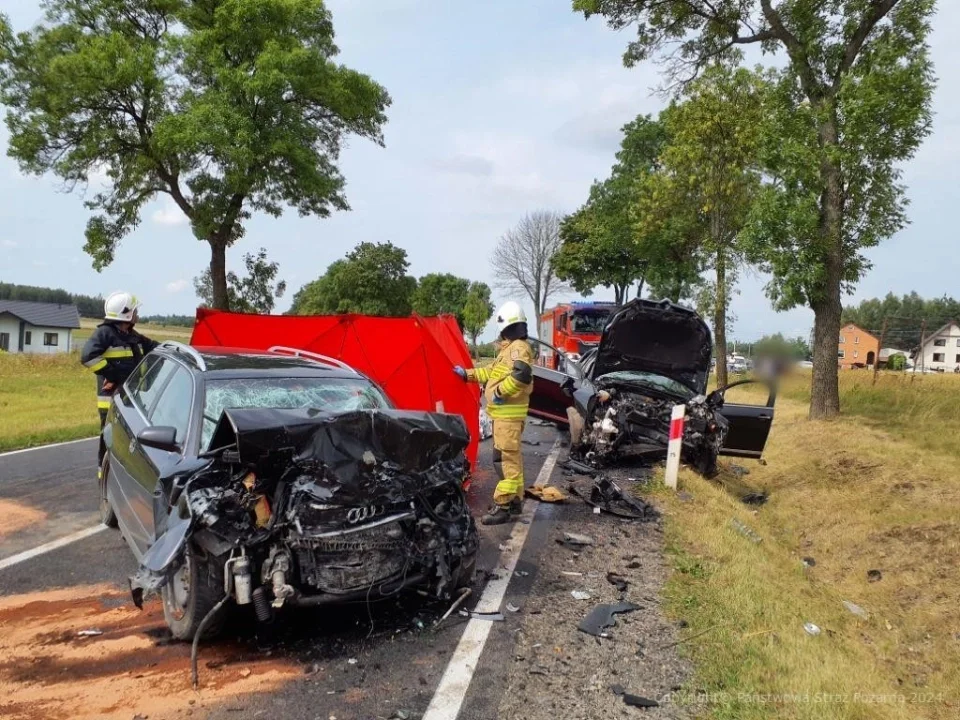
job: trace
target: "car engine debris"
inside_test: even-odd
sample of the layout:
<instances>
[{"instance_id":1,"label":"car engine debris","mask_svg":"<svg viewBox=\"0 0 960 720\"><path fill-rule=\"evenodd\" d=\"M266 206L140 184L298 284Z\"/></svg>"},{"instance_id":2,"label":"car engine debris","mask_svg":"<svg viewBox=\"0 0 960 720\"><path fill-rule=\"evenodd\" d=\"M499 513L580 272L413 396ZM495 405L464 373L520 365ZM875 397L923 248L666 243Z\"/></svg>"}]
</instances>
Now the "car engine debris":
<instances>
[{"instance_id":1,"label":"car engine debris","mask_svg":"<svg viewBox=\"0 0 960 720\"><path fill-rule=\"evenodd\" d=\"M600 391L587 404L583 430L570 452L574 457L595 468L630 458L640 459L665 454L669 438L672 411L676 401L657 397L653 393L607 380L599 382ZM681 458L703 475L710 476L716 473L716 461L726 435L727 421L717 412L722 406L722 395L698 395L687 401Z\"/></svg>"},{"instance_id":2,"label":"car engine debris","mask_svg":"<svg viewBox=\"0 0 960 720\"><path fill-rule=\"evenodd\" d=\"M472 583L479 537L461 486L469 470L464 452L470 439L460 416L389 410L363 410L329 415L315 410L233 409L223 411L207 453L161 478L154 499L157 536L130 582L134 602L140 607L145 595L159 591L193 552L223 575L225 596L242 605L253 604L257 619L269 622L275 610L288 605L309 606L339 601L376 599L415 585L436 598L447 598Z\"/></svg>"}]
</instances>

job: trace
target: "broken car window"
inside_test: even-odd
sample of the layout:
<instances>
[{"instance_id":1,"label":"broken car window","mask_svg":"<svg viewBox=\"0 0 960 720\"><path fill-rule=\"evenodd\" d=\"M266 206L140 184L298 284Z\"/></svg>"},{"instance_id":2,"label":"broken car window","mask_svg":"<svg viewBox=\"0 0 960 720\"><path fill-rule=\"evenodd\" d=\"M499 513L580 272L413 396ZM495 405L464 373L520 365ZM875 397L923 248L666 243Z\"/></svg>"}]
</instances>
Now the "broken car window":
<instances>
[{"instance_id":1,"label":"broken car window","mask_svg":"<svg viewBox=\"0 0 960 720\"><path fill-rule=\"evenodd\" d=\"M259 408L282 409L311 408L329 412L391 408L390 403L380 390L366 379L326 378L237 378L207 381L205 385L205 397L203 427L201 447L206 448L223 410L237 408Z\"/></svg>"}]
</instances>

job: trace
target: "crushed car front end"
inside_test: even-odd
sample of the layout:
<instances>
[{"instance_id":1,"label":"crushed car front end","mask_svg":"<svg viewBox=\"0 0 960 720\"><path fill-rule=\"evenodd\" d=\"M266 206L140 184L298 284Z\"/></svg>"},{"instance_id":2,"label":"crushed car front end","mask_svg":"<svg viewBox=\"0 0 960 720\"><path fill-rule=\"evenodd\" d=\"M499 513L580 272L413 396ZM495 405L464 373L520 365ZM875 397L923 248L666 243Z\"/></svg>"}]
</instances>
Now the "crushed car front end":
<instances>
[{"instance_id":1,"label":"crushed car front end","mask_svg":"<svg viewBox=\"0 0 960 720\"><path fill-rule=\"evenodd\" d=\"M309 410L238 409L224 411L205 457L161 480L155 499L157 538L130 584L138 604L145 592L160 590L192 554L222 569L224 592L239 604L253 604L260 619L268 620L274 610L286 605L317 605L356 599L375 599L414 585L439 598L472 582L479 537L461 486L469 467L464 453L470 438L460 416L391 410L361 410L332 414Z\"/></svg>"}]
</instances>

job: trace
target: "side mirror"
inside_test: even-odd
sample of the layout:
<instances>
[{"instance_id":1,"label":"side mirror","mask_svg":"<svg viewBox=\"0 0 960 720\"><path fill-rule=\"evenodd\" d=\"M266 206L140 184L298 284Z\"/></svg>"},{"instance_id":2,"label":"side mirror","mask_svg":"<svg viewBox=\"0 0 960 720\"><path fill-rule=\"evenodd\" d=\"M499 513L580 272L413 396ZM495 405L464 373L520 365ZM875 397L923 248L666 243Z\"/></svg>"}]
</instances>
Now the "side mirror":
<instances>
[{"instance_id":1,"label":"side mirror","mask_svg":"<svg viewBox=\"0 0 960 720\"><path fill-rule=\"evenodd\" d=\"M708 394L707 399L707 404L712 407L722 407L724 400L724 390L717 389Z\"/></svg>"},{"instance_id":2,"label":"side mirror","mask_svg":"<svg viewBox=\"0 0 960 720\"><path fill-rule=\"evenodd\" d=\"M569 397L572 397L573 392L575 388L575 382L572 377L565 378L560 387L562 392Z\"/></svg>"},{"instance_id":3,"label":"side mirror","mask_svg":"<svg viewBox=\"0 0 960 720\"><path fill-rule=\"evenodd\" d=\"M173 427L163 426L158 426L154 427L148 427L141 431L137 437L138 442L143 446L152 448L168 452L179 452L180 449L176 441L177 429Z\"/></svg>"}]
</instances>

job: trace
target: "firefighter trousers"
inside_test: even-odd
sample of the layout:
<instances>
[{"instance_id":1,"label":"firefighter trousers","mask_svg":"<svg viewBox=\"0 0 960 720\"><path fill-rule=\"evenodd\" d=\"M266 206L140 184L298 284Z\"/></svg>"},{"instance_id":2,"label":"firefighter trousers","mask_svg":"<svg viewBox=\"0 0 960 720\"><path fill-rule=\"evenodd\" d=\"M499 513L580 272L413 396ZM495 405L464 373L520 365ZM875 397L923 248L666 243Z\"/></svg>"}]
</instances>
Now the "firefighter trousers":
<instances>
[{"instance_id":1,"label":"firefighter trousers","mask_svg":"<svg viewBox=\"0 0 960 720\"><path fill-rule=\"evenodd\" d=\"M515 499L522 501L524 489L523 462L521 448L521 439L525 423L524 419L495 419L493 421L493 436L494 446L493 459L495 471L499 479L494 492L494 502L499 505L506 505Z\"/></svg>"},{"instance_id":2,"label":"firefighter trousers","mask_svg":"<svg viewBox=\"0 0 960 720\"><path fill-rule=\"evenodd\" d=\"M103 436L103 430L106 420L108 411L104 409L99 409L100 425L101 431L99 441L97 475L99 480L101 475L103 464L103 460L106 453L106 448Z\"/></svg>"}]
</instances>

